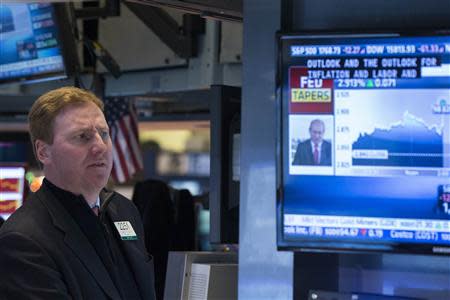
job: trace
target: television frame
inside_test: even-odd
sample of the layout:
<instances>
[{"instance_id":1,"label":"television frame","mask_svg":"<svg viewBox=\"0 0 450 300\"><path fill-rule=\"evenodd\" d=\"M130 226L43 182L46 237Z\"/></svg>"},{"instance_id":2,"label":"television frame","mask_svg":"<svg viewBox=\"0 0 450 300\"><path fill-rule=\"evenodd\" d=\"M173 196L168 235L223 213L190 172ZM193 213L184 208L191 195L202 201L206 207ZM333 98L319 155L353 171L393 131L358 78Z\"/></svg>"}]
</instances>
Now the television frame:
<instances>
[{"instance_id":1,"label":"television frame","mask_svg":"<svg viewBox=\"0 0 450 300\"><path fill-rule=\"evenodd\" d=\"M277 97L277 155L276 159L277 169L277 207L276 211L277 233L277 249L287 251L315 252L352 253L399 253L418 254L441 255L449 255L450 251L450 246L435 245L435 248L443 248L443 252L435 251L431 251L433 245L422 248L420 243L401 243L391 242L384 240L378 244L372 244L365 241L352 241L348 243L344 240L328 240L324 238L320 241L311 243L311 239L307 238L303 239L303 243L299 241L292 243L284 239L283 226L284 181L285 171L285 159L286 152L283 147L289 147L289 145L285 145L284 135L288 133L288 126L283 125L287 103L284 94L288 90L285 85L285 80L289 75L283 73L286 65L283 62L283 38L325 39L334 38L338 39L343 38L367 38L408 37L433 36L437 35L442 36L450 36L450 31L446 30L437 30L417 33L400 32L340 32L279 32L277 35L278 50L276 95ZM334 179L335 175L329 177Z\"/></svg>"},{"instance_id":2,"label":"television frame","mask_svg":"<svg viewBox=\"0 0 450 300\"><path fill-rule=\"evenodd\" d=\"M54 80L66 79L78 73L79 73L80 67L77 49L76 38L72 29L72 19L69 12L69 8L68 4L62 3L52 3L54 4L49 4L52 8L54 15L55 26L58 32L58 44L60 48L63 61L63 70L37 74L33 74L22 76L15 76L5 77L4 79L0 79L0 84L17 83L30 83ZM19 3L15 5L31 5L37 3Z\"/></svg>"}]
</instances>

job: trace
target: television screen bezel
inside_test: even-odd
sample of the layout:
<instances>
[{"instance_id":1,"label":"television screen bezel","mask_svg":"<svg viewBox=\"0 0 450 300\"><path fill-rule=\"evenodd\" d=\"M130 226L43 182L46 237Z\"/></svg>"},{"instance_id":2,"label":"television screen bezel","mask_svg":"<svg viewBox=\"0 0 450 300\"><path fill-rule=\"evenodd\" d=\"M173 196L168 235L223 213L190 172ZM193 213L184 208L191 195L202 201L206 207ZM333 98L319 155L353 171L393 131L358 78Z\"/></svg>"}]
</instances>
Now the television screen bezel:
<instances>
[{"instance_id":1,"label":"television screen bezel","mask_svg":"<svg viewBox=\"0 0 450 300\"><path fill-rule=\"evenodd\" d=\"M71 18L68 9L68 5L64 3L54 3L49 5L53 8L55 25L57 27L58 35L58 44L61 50L61 54L63 61L63 70L37 74L33 74L22 76L7 77L0 80L0 85L5 84L18 83L25 84L55 80L60 80L69 78L78 72L80 68L79 59L78 59L76 38L71 28ZM34 3L19 3L16 5L29 5Z\"/></svg>"},{"instance_id":2,"label":"television screen bezel","mask_svg":"<svg viewBox=\"0 0 450 300\"><path fill-rule=\"evenodd\" d=\"M286 75L283 72L283 39L290 38L324 39L329 38L372 38L401 37L444 36L450 36L450 29L438 29L434 30L403 31L399 30L394 32L372 30L372 31L351 31L344 32L322 31L286 32L280 31L276 33L276 45L277 49L276 66L276 159L276 231L277 250L281 251L302 252L339 253L372 253L409 254L441 256L449 256L450 252L432 252L433 245L416 243L404 243L386 242L375 244L379 247L369 247L375 243L354 240L349 243L337 240L335 241L324 239L318 242L306 241L307 245L298 246L286 241L283 232L283 178L284 174L283 165L284 154L283 146L283 104L283 81ZM338 247L335 245L341 243Z\"/></svg>"}]
</instances>

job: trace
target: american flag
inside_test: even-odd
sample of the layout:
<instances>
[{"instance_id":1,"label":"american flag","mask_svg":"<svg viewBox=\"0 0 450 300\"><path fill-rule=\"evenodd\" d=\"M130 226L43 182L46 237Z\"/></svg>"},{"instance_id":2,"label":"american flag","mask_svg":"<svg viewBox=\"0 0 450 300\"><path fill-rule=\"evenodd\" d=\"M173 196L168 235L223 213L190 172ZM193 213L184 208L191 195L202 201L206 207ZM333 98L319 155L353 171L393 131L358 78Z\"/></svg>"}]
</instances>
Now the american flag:
<instances>
[{"instance_id":1,"label":"american flag","mask_svg":"<svg viewBox=\"0 0 450 300\"><path fill-rule=\"evenodd\" d=\"M128 181L132 176L135 173L143 168L143 163L142 154L139 146L138 137L137 119L135 110L133 104L132 99L124 97L118 97L114 98L107 98L105 101L105 113L106 119L110 128L111 134L113 153L113 165L112 174L113 178L116 182L121 183Z\"/></svg>"}]
</instances>

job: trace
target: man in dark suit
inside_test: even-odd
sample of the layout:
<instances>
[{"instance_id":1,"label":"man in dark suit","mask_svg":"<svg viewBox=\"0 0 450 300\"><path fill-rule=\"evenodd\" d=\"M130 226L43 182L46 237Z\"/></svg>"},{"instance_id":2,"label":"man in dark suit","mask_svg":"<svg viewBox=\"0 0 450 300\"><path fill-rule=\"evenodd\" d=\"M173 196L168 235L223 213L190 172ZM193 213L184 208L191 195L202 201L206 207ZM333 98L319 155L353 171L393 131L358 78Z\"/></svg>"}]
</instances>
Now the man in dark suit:
<instances>
[{"instance_id":1,"label":"man in dark suit","mask_svg":"<svg viewBox=\"0 0 450 300\"><path fill-rule=\"evenodd\" d=\"M0 299L96 299L143 299L155 299L152 258L148 255L144 245L143 227L138 211L131 201L120 195L105 189L112 167L112 148L109 129L103 114L103 104L96 96L87 91L71 87L66 87L46 93L35 102L29 113L30 134L36 157L42 165L45 178L40 189L29 198L5 223L0 230Z\"/></svg>"},{"instance_id":2,"label":"man in dark suit","mask_svg":"<svg viewBox=\"0 0 450 300\"><path fill-rule=\"evenodd\" d=\"M294 156L293 165L310 165L327 166L331 166L331 143L323 139L323 137L325 130L325 125L323 121L319 119L314 119L310 124L309 130L310 138L298 144L295 155Z\"/></svg>"}]
</instances>

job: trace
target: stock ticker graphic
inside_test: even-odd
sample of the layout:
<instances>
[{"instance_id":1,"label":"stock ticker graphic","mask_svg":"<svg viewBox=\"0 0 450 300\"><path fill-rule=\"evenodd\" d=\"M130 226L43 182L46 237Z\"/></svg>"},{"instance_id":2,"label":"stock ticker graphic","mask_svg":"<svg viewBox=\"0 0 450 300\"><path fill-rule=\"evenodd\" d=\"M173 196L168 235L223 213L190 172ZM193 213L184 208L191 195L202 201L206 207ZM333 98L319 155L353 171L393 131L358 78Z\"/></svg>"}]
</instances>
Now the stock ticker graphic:
<instances>
[{"instance_id":1,"label":"stock ticker graphic","mask_svg":"<svg viewBox=\"0 0 450 300\"><path fill-rule=\"evenodd\" d=\"M336 162L337 174L341 171L348 174L377 176L406 175L448 176L450 169L450 119L445 105L439 106L439 113L436 113L436 103L445 102L449 99L448 91L440 89L398 89L394 90L341 90L336 93L335 135L338 142L336 146Z\"/></svg>"},{"instance_id":2,"label":"stock ticker graphic","mask_svg":"<svg viewBox=\"0 0 450 300\"><path fill-rule=\"evenodd\" d=\"M446 215L450 216L450 184L446 184L448 185L442 185L438 186L438 209Z\"/></svg>"},{"instance_id":3,"label":"stock ticker graphic","mask_svg":"<svg viewBox=\"0 0 450 300\"><path fill-rule=\"evenodd\" d=\"M352 145L352 165L366 165L393 166L402 167L443 167L444 150L443 144L442 129L435 128L438 126L428 126L419 118L407 112L403 113L403 120L388 126L388 129L374 128L373 133L360 134L358 138Z\"/></svg>"}]
</instances>

